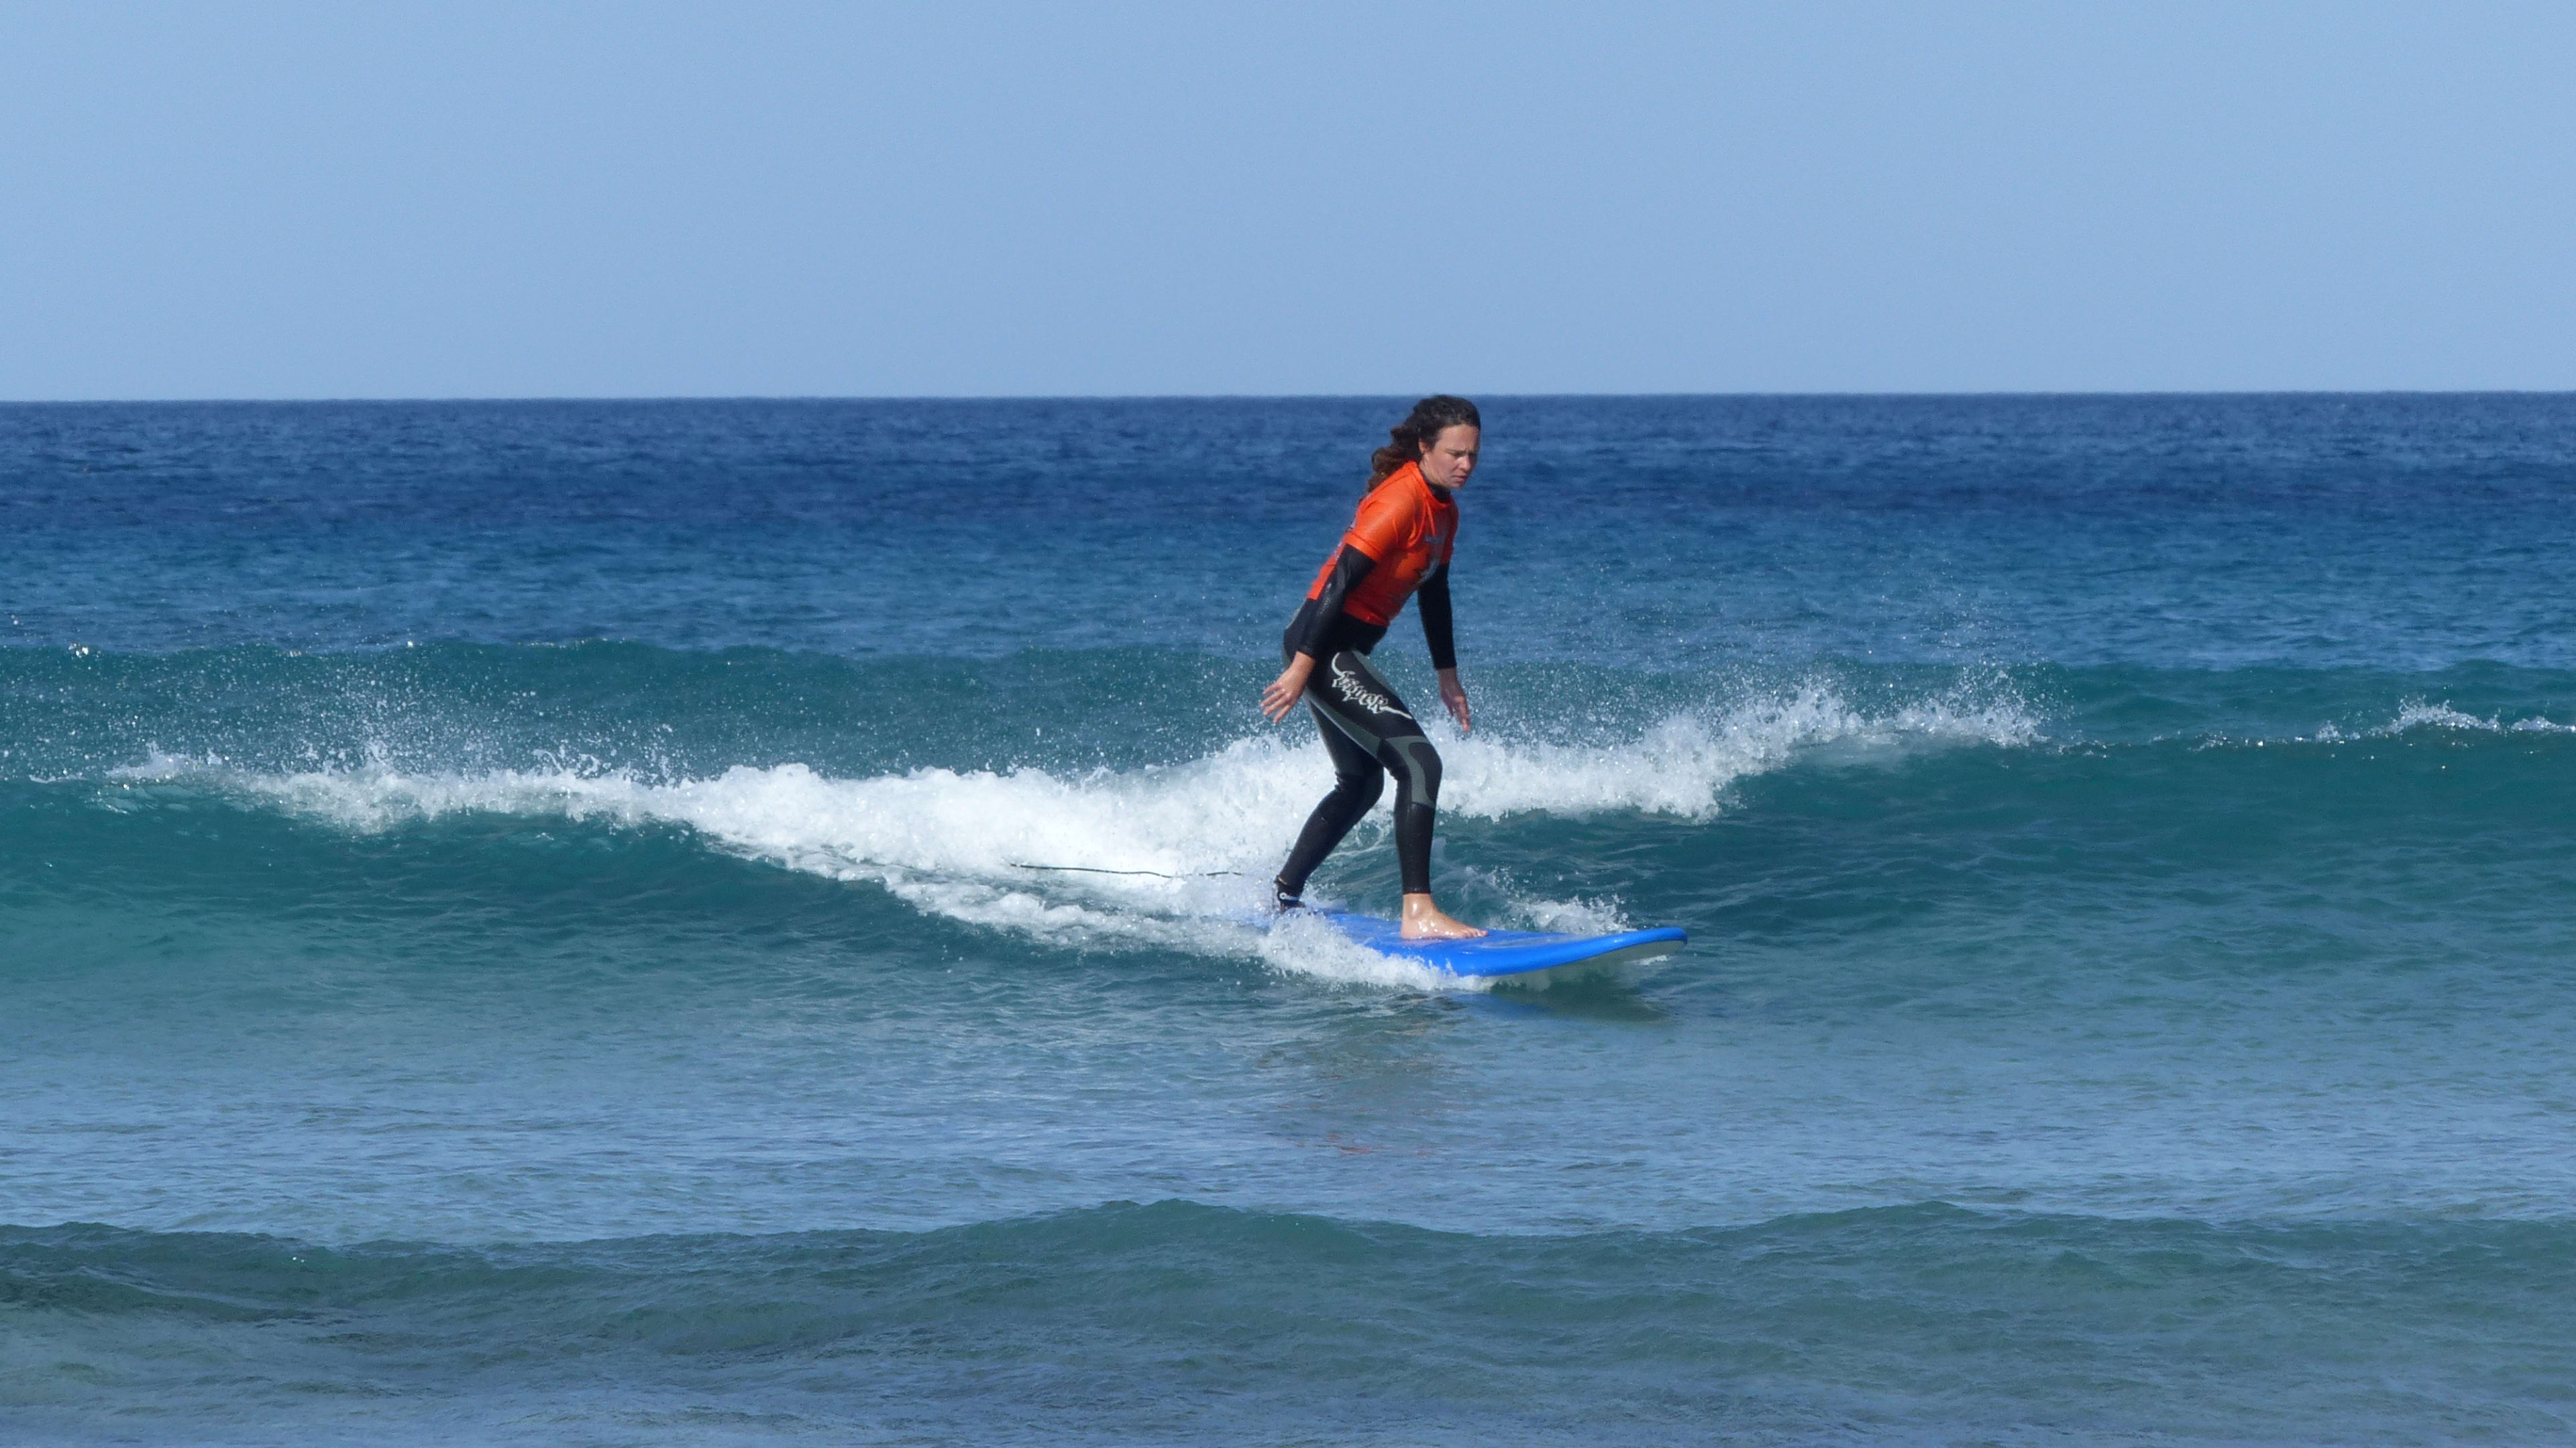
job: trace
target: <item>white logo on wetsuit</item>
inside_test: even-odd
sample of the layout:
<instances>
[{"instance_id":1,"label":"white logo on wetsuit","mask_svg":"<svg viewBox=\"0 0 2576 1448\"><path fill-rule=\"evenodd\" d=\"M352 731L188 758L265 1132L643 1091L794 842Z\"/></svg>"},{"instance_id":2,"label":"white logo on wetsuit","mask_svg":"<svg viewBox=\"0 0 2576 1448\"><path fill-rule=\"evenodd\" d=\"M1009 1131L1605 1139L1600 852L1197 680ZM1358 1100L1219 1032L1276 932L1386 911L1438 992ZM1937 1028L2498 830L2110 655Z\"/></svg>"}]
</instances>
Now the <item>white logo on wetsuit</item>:
<instances>
[{"instance_id":1,"label":"white logo on wetsuit","mask_svg":"<svg viewBox=\"0 0 2576 1448\"><path fill-rule=\"evenodd\" d=\"M1368 711L1404 718L1410 721L1413 717L1389 698L1367 687L1360 676L1344 667L1337 657L1332 663L1333 688L1347 702Z\"/></svg>"}]
</instances>

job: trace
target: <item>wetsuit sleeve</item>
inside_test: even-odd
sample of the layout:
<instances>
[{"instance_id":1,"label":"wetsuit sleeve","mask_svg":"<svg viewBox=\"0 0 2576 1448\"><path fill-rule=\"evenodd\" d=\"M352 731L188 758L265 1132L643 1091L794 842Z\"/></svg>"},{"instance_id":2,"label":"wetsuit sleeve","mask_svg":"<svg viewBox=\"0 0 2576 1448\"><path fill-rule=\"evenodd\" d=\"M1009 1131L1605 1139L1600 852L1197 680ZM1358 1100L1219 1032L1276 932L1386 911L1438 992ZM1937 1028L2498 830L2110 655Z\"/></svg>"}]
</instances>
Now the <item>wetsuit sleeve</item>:
<instances>
[{"instance_id":1,"label":"wetsuit sleeve","mask_svg":"<svg viewBox=\"0 0 2576 1448\"><path fill-rule=\"evenodd\" d=\"M1339 619L1347 596L1376 566L1376 560L1355 546L1345 543L1324 583L1310 616L1305 634L1297 643L1295 650L1321 661L1323 640Z\"/></svg>"},{"instance_id":2,"label":"wetsuit sleeve","mask_svg":"<svg viewBox=\"0 0 2576 1448\"><path fill-rule=\"evenodd\" d=\"M1420 585L1416 596L1425 638L1436 669L1448 670L1456 667L1452 612L1447 565L1443 562Z\"/></svg>"}]
</instances>

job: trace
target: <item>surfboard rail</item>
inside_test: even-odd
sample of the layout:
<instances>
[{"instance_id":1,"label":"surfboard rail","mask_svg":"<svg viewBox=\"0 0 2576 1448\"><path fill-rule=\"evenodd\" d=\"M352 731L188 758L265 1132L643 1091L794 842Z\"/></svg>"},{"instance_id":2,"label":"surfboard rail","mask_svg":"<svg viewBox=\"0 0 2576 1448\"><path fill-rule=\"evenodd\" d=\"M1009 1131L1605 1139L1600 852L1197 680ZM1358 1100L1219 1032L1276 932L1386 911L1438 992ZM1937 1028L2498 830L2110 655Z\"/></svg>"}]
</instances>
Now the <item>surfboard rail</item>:
<instances>
[{"instance_id":1,"label":"surfboard rail","mask_svg":"<svg viewBox=\"0 0 2576 1448\"><path fill-rule=\"evenodd\" d=\"M1593 973L1677 953L1687 941L1687 933L1677 926L1594 935L1494 930L1481 937L1452 940L1405 940L1398 921L1341 911L1312 912L1354 943L1383 956L1418 963L1463 979L1495 983L1534 984Z\"/></svg>"}]
</instances>

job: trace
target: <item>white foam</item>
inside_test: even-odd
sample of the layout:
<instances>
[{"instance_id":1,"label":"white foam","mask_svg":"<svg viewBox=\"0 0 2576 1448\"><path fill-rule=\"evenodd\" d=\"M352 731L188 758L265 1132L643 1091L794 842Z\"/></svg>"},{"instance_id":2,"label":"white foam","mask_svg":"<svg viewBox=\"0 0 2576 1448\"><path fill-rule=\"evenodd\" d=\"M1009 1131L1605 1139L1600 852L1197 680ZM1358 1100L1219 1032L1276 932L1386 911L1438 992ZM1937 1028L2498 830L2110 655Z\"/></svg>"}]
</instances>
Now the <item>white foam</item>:
<instances>
[{"instance_id":1,"label":"white foam","mask_svg":"<svg viewBox=\"0 0 2576 1448\"><path fill-rule=\"evenodd\" d=\"M865 778L830 778L801 763L728 769L713 777L656 781L579 762L475 773L408 773L377 759L357 767L274 773L231 769L220 760L159 755L115 774L127 783L193 778L248 792L294 813L363 832L466 812L686 826L732 852L832 878L873 881L925 913L1075 947L1155 946L1246 958L1325 978L1414 988L1452 981L1358 949L1323 927L1261 931L1248 923L1271 872L1331 776L1324 748L1309 734L1242 739L1195 761L1116 772L922 770ZM1935 702L1868 717L1819 687L1712 716L1674 715L1631 737L1597 745L1444 737L1443 814L1487 819L1534 813L1572 817L1624 809L1694 820L1713 817L1729 784L1820 749L1867 752L1949 742L2029 743L2038 729L2015 705L1963 709ZM1504 888L1512 913L1541 928L1618 928L1616 904L1531 900ZM1353 844L1383 839L1383 806Z\"/></svg>"},{"instance_id":2,"label":"white foam","mask_svg":"<svg viewBox=\"0 0 2576 1448\"><path fill-rule=\"evenodd\" d=\"M2576 732L2576 725L2560 725L2543 717L2533 716L2506 724L2499 716L2483 719L2454 708L2447 703L2431 704L2419 699L2402 701L2397 718L2373 733L2382 736L2392 736L2418 728L2437 728L2478 732Z\"/></svg>"}]
</instances>

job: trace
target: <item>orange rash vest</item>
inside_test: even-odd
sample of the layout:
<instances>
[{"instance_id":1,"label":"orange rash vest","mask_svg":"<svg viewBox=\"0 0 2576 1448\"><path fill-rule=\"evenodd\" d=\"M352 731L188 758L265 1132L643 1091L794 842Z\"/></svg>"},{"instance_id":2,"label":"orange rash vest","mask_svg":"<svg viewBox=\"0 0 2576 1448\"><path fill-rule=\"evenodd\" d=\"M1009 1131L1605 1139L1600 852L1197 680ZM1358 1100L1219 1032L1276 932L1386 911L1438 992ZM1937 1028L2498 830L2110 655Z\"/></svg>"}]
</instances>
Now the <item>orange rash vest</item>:
<instances>
[{"instance_id":1,"label":"orange rash vest","mask_svg":"<svg viewBox=\"0 0 2576 1448\"><path fill-rule=\"evenodd\" d=\"M1459 516L1456 504L1430 487L1415 463L1408 463L1381 482L1360 502L1352 525L1340 542L1369 556L1376 564L1344 599L1342 613L1380 627L1388 625L1428 574L1451 559ZM1339 556L1338 546L1320 568L1306 598L1319 600Z\"/></svg>"}]
</instances>

